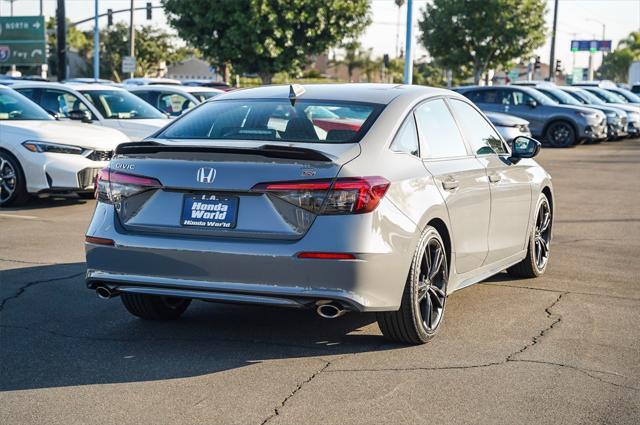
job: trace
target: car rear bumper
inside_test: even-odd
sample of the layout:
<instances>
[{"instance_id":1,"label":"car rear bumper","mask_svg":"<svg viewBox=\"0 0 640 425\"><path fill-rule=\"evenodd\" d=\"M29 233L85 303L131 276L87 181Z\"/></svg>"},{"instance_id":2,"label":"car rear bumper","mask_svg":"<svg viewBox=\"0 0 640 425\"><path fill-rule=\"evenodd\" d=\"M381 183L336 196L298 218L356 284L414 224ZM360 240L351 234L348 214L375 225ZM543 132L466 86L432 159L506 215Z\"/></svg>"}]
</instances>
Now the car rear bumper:
<instances>
[{"instance_id":1,"label":"car rear bumper","mask_svg":"<svg viewBox=\"0 0 640 425\"><path fill-rule=\"evenodd\" d=\"M316 301L325 300L340 301L346 308L358 311L381 311L398 309L413 252L417 243L415 228L391 203L382 201L375 213L351 216L320 216L305 236L298 240L252 240L228 238L177 237L173 235L130 234L122 229L111 205L99 203L87 236L114 240L114 246L86 243L87 272L86 276L87 286L92 289L104 285L115 291L174 296L228 302L249 303L298 307L312 307ZM352 253L356 259L342 260L304 259L296 257L299 252L331 252ZM397 223L387 235L372 230L381 219Z\"/></svg>"}]
</instances>

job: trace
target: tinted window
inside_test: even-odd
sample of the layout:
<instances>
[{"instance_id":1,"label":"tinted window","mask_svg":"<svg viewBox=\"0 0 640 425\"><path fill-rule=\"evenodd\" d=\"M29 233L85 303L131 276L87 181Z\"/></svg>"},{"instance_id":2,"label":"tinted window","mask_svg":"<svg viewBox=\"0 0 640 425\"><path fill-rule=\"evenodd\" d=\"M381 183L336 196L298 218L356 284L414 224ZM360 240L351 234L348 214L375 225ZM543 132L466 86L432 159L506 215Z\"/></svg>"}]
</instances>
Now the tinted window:
<instances>
[{"instance_id":1,"label":"tinted window","mask_svg":"<svg viewBox=\"0 0 640 425\"><path fill-rule=\"evenodd\" d=\"M502 103L502 96L500 95L498 90L479 90L477 91L473 91L464 93L465 96L475 103L487 103L491 104Z\"/></svg>"},{"instance_id":2,"label":"tinted window","mask_svg":"<svg viewBox=\"0 0 640 425\"><path fill-rule=\"evenodd\" d=\"M420 135L421 140L423 140L426 151L423 156L429 158L441 158L462 156L466 156L467 152L462 137L453 117L443 99L439 99L424 103L416 109L415 114Z\"/></svg>"},{"instance_id":3,"label":"tinted window","mask_svg":"<svg viewBox=\"0 0 640 425\"><path fill-rule=\"evenodd\" d=\"M507 152L499 136L483 116L467 103L458 100L452 99L451 104L466 140L468 141L475 153L479 155L497 153L501 154Z\"/></svg>"},{"instance_id":4,"label":"tinted window","mask_svg":"<svg viewBox=\"0 0 640 425\"><path fill-rule=\"evenodd\" d=\"M303 142L357 142L375 119L383 105L330 101L299 100L293 105L287 99L240 99L212 101L207 102L171 125L159 137L178 139L225 139Z\"/></svg>"},{"instance_id":5,"label":"tinted window","mask_svg":"<svg viewBox=\"0 0 640 425\"><path fill-rule=\"evenodd\" d=\"M405 121L396 136L390 147L391 150L395 152L402 152L411 154L419 157L419 145L415 123L413 116L409 116Z\"/></svg>"},{"instance_id":6,"label":"tinted window","mask_svg":"<svg viewBox=\"0 0 640 425\"><path fill-rule=\"evenodd\" d=\"M533 97L526 93L521 91L512 91L505 93L507 94L503 99L503 103L508 105L519 106L527 105L531 102L536 101Z\"/></svg>"}]
</instances>

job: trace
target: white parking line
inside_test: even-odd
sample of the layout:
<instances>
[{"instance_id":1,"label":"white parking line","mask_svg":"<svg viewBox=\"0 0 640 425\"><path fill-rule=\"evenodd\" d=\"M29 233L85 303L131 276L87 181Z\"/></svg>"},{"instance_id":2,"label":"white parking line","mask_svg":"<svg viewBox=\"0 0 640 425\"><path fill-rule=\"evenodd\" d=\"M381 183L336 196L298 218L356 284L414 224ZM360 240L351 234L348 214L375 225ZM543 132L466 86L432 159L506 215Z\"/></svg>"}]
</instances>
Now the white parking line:
<instances>
[{"instance_id":1,"label":"white parking line","mask_svg":"<svg viewBox=\"0 0 640 425\"><path fill-rule=\"evenodd\" d=\"M13 218L19 219L32 220L39 219L39 217L26 215L8 214L6 214L0 213L0 217Z\"/></svg>"}]
</instances>

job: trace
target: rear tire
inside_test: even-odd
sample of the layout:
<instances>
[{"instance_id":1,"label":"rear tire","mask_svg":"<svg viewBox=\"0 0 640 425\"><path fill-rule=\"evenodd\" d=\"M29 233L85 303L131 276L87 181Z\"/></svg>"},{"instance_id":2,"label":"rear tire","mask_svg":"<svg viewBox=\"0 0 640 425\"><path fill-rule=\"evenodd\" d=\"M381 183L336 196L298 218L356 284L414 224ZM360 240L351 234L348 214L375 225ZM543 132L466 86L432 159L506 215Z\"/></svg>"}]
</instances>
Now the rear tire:
<instances>
[{"instance_id":1,"label":"rear tire","mask_svg":"<svg viewBox=\"0 0 640 425\"><path fill-rule=\"evenodd\" d=\"M381 332L389 339L405 343L416 344L423 344L429 341L438 333L443 320L446 303L446 293L448 277L448 266L446 249L442 239L436 229L429 225L421 238L413 258L405 286L399 311L383 312L377 314L377 319Z\"/></svg>"},{"instance_id":2,"label":"rear tire","mask_svg":"<svg viewBox=\"0 0 640 425\"><path fill-rule=\"evenodd\" d=\"M20 165L16 158L8 152L0 150L0 207L18 206L22 205L28 201L30 196L26 189L26 180L24 174Z\"/></svg>"},{"instance_id":3,"label":"rear tire","mask_svg":"<svg viewBox=\"0 0 640 425\"><path fill-rule=\"evenodd\" d=\"M191 303L191 299L150 295L127 293L122 293L121 298L122 302L128 311L133 315L146 320L174 320L180 317Z\"/></svg>"},{"instance_id":4,"label":"rear tire","mask_svg":"<svg viewBox=\"0 0 640 425\"><path fill-rule=\"evenodd\" d=\"M548 199L545 194L540 194L536 210L535 220L533 228L529 236L527 255L522 261L507 269L508 274L514 277L523 278L533 278L541 276L546 270L548 263L550 252L550 248L552 220L552 210Z\"/></svg>"},{"instance_id":5,"label":"rear tire","mask_svg":"<svg viewBox=\"0 0 640 425\"><path fill-rule=\"evenodd\" d=\"M575 145L578 141L576 138L576 133L573 127L569 122L563 121L555 121L548 126L545 132L545 139L552 147L561 148L566 148Z\"/></svg>"}]
</instances>

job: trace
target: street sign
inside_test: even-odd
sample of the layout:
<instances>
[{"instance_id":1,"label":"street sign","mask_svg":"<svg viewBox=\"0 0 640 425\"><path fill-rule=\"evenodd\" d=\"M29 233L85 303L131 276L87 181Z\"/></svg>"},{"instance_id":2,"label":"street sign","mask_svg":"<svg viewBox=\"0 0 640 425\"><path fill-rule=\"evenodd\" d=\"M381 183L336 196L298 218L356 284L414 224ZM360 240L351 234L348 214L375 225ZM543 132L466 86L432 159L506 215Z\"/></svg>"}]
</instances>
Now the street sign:
<instances>
[{"instance_id":1,"label":"street sign","mask_svg":"<svg viewBox=\"0 0 640 425\"><path fill-rule=\"evenodd\" d=\"M122 59L122 72L125 73L130 73L135 72L136 66L136 58L131 56L124 56Z\"/></svg>"},{"instance_id":2,"label":"street sign","mask_svg":"<svg viewBox=\"0 0 640 425\"><path fill-rule=\"evenodd\" d=\"M46 63L46 45L44 16L15 16L13 17L0 17L0 66L7 65L38 65Z\"/></svg>"},{"instance_id":3,"label":"street sign","mask_svg":"<svg viewBox=\"0 0 640 425\"><path fill-rule=\"evenodd\" d=\"M571 40L571 52L583 51L596 52L600 51L605 52L610 52L612 44L611 40Z\"/></svg>"}]
</instances>

